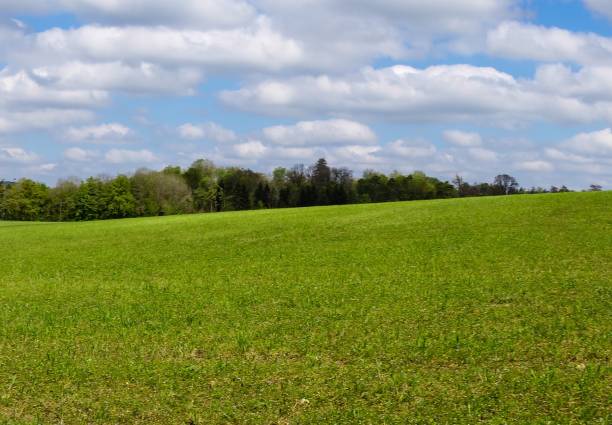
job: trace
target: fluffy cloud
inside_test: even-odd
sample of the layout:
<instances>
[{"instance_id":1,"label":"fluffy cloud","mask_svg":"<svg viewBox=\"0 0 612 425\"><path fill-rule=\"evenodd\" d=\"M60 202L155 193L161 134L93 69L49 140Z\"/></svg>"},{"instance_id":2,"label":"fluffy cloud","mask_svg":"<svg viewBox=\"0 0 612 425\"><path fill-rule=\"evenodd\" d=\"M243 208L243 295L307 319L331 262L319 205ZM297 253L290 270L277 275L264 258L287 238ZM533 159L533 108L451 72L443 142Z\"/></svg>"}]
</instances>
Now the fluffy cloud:
<instances>
[{"instance_id":1,"label":"fluffy cloud","mask_svg":"<svg viewBox=\"0 0 612 425\"><path fill-rule=\"evenodd\" d=\"M87 110L43 108L23 111L6 110L2 108L0 100L0 133L4 133L35 130L51 130L64 125L72 124L78 122L90 121L94 116L92 112Z\"/></svg>"},{"instance_id":2,"label":"fluffy cloud","mask_svg":"<svg viewBox=\"0 0 612 425\"><path fill-rule=\"evenodd\" d=\"M492 150L481 148L469 148L468 152L471 158L477 161L486 162L494 162L498 160L498 154Z\"/></svg>"},{"instance_id":3,"label":"fluffy cloud","mask_svg":"<svg viewBox=\"0 0 612 425\"><path fill-rule=\"evenodd\" d=\"M60 106L63 107L69 106L76 107L91 107L103 105L108 98L108 94L102 91L82 89L68 89L64 90L53 87L48 87L37 82L31 75L24 71L12 72L6 68L0 71L0 105L30 105L54 107Z\"/></svg>"},{"instance_id":4,"label":"fluffy cloud","mask_svg":"<svg viewBox=\"0 0 612 425\"><path fill-rule=\"evenodd\" d=\"M13 62L31 66L60 66L67 62L106 63L110 62L155 64L160 67L187 67L192 66L205 67L208 71L221 70L246 70L251 69L272 71L298 65L304 58L299 43L282 35L273 29L268 19L261 17L248 26L233 29L204 31L193 29L180 29L168 27L128 26L109 26L87 25L73 29L64 29L56 28L26 37L23 42L26 49L15 50L10 57Z\"/></svg>"},{"instance_id":5,"label":"fluffy cloud","mask_svg":"<svg viewBox=\"0 0 612 425\"><path fill-rule=\"evenodd\" d=\"M319 0L297 1L256 0L257 7L270 17L276 26L284 33L301 41L308 57L322 69L349 68L359 64L363 65L378 57L406 58L423 55L439 44L471 45L481 32L501 21L515 16L517 0L465 0L458 2L435 0L424 2L420 0L380 0L375 2L367 0Z\"/></svg>"},{"instance_id":6,"label":"fluffy cloud","mask_svg":"<svg viewBox=\"0 0 612 425\"><path fill-rule=\"evenodd\" d=\"M81 89L118 91L138 93L183 94L193 94L193 87L202 80L201 72L192 68L183 68L169 69L147 62L142 62L133 65L120 62L87 63L80 61L71 61L56 65L35 67L32 71L32 75L40 81L59 89Z\"/></svg>"},{"instance_id":7,"label":"fluffy cloud","mask_svg":"<svg viewBox=\"0 0 612 425\"><path fill-rule=\"evenodd\" d=\"M119 1L97 0L58 0L59 6L87 18L103 21L157 25L172 25L189 26L204 28L234 27L246 23L255 16L255 8L243 0L182 0L177 3L170 2L163 0L125 0Z\"/></svg>"},{"instance_id":8,"label":"fluffy cloud","mask_svg":"<svg viewBox=\"0 0 612 425\"><path fill-rule=\"evenodd\" d=\"M612 3L608 0L585 0L586 5L594 11L603 15L612 20Z\"/></svg>"},{"instance_id":9,"label":"fluffy cloud","mask_svg":"<svg viewBox=\"0 0 612 425\"><path fill-rule=\"evenodd\" d=\"M437 151L436 146L424 141L408 141L399 139L389 144L386 148L393 156L398 156L408 158L415 158L432 157Z\"/></svg>"},{"instance_id":10,"label":"fluffy cloud","mask_svg":"<svg viewBox=\"0 0 612 425\"><path fill-rule=\"evenodd\" d=\"M554 166L550 162L546 161L538 160L531 161L525 161L516 163L514 167L518 170L534 172L550 172L554 170Z\"/></svg>"},{"instance_id":11,"label":"fluffy cloud","mask_svg":"<svg viewBox=\"0 0 612 425\"><path fill-rule=\"evenodd\" d=\"M238 138L236 134L231 130L229 130L213 122L210 122L197 125L187 123L182 125L177 129L181 138L188 140L205 140L220 143L227 143L236 141Z\"/></svg>"},{"instance_id":12,"label":"fluffy cloud","mask_svg":"<svg viewBox=\"0 0 612 425\"><path fill-rule=\"evenodd\" d=\"M69 160L73 161L82 162L89 161L97 157L97 153L96 152L76 147L72 147L64 151L64 157Z\"/></svg>"},{"instance_id":13,"label":"fluffy cloud","mask_svg":"<svg viewBox=\"0 0 612 425\"><path fill-rule=\"evenodd\" d=\"M155 25L172 25L206 27L227 27L240 25L252 19L255 14L253 6L244 1L236 0L182 0L176 4L162 0L124 0L120 1L94 0L20 0L16 2L0 2L0 15L23 14L40 14L57 13L61 11L72 13L86 19L92 19L99 22L132 23Z\"/></svg>"},{"instance_id":14,"label":"fluffy cloud","mask_svg":"<svg viewBox=\"0 0 612 425\"><path fill-rule=\"evenodd\" d=\"M105 155L105 160L110 163L116 164L131 163L138 163L143 164L156 162L158 159L151 151L147 150L136 150L114 149L110 149Z\"/></svg>"},{"instance_id":15,"label":"fluffy cloud","mask_svg":"<svg viewBox=\"0 0 612 425\"><path fill-rule=\"evenodd\" d=\"M305 76L263 81L235 91L221 92L221 99L227 104L240 109L275 115L311 115L324 113L330 115L353 115L415 123L432 122L452 122L473 121L504 126L510 126L537 121L569 122L580 123L602 120L612 120L612 103L608 97L596 102L576 96L552 93L543 81L517 80L510 75L491 68L466 65L434 66L422 69L399 65L381 69L366 68L359 73L343 77L322 76L314 77Z\"/></svg>"},{"instance_id":16,"label":"fluffy cloud","mask_svg":"<svg viewBox=\"0 0 612 425\"><path fill-rule=\"evenodd\" d=\"M553 162L556 168L565 172L588 176L590 175L595 176L606 177L612 182L612 129L608 128L598 131L580 133L553 147L546 148L545 153L549 160Z\"/></svg>"},{"instance_id":17,"label":"fluffy cloud","mask_svg":"<svg viewBox=\"0 0 612 425\"><path fill-rule=\"evenodd\" d=\"M72 142L103 143L113 143L123 141L132 135L132 130L124 125L116 123L111 123L94 126L76 127L72 127L67 130L65 134L66 139Z\"/></svg>"},{"instance_id":18,"label":"fluffy cloud","mask_svg":"<svg viewBox=\"0 0 612 425\"><path fill-rule=\"evenodd\" d=\"M239 158L248 159L257 159L262 157L268 152L269 148L259 141L254 140L239 144L233 146L233 151Z\"/></svg>"},{"instance_id":19,"label":"fluffy cloud","mask_svg":"<svg viewBox=\"0 0 612 425\"><path fill-rule=\"evenodd\" d=\"M599 64L612 65L612 39L589 33L575 33L564 29L543 27L519 22L505 22L489 33L487 37L487 46L490 53L500 56L513 59L527 59L548 62L573 62L588 65Z\"/></svg>"},{"instance_id":20,"label":"fluffy cloud","mask_svg":"<svg viewBox=\"0 0 612 425\"><path fill-rule=\"evenodd\" d=\"M292 146L315 146L341 144L350 144L354 145L371 144L376 142L377 138L373 131L368 127L360 123L353 121L341 119L334 119L323 121L303 121L291 126L276 126L265 128L263 132L265 138L274 144Z\"/></svg>"},{"instance_id":21,"label":"fluffy cloud","mask_svg":"<svg viewBox=\"0 0 612 425\"><path fill-rule=\"evenodd\" d=\"M28 163L37 161L40 158L35 153L29 152L21 148L17 147L6 147L4 148L0 148L0 160L7 162Z\"/></svg>"},{"instance_id":22,"label":"fluffy cloud","mask_svg":"<svg viewBox=\"0 0 612 425\"><path fill-rule=\"evenodd\" d=\"M564 143L562 146L576 152L583 154L608 156L612 157L612 129L608 128L603 130L587 133L580 133Z\"/></svg>"},{"instance_id":23,"label":"fluffy cloud","mask_svg":"<svg viewBox=\"0 0 612 425\"><path fill-rule=\"evenodd\" d=\"M108 99L108 93L96 90L76 89L64 90L46 86L38 82L28 73L24 71L12 72L6 68L0 71L0 133L38 129L53 128L60 125L84 121L92 118L90 109L104 105Z\"/></svg>"},{"instance_id":24,"label":"fluffy cloud","mask_svg":"<svg viewBox=\"0 0 612 425\"><path fill-rule=\"evenodd\" d=\"M479 147L482 143L482 137L477 133L469 132L465 132L457 130L449 130L445 131L443 135L445 140L449 143L461 147Z\"/></svg>"}]
</instances>

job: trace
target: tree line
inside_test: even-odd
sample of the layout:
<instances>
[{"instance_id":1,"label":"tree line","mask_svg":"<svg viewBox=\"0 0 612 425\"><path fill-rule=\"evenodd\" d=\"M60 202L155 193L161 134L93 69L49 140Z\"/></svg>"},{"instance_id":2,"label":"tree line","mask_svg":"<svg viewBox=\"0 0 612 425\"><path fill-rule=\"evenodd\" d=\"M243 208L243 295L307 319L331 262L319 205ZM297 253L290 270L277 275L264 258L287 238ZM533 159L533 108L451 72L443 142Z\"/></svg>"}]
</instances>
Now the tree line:
<instances>
[{"instance_id":1,"label":"tree line","mask_svg":"<svg viewBox=\"0 0 612 425\"><path fill-rule=\"evenodd\" d=\"M540 188L522 189L514 177L503 174L496 177L492 183L468 183L458 176L452 182L442 181L418 171L407 175L396 172L388 175L371 170L364 172L361 178L356 179L348 168L331 168L323 157L311 166L297 165L290 168L276 168L270 176L240 167L217 167L210 161L202 159L196 161L187 169L172 165L160 171L141 169L129 176L121 175L114 177L91 177L83 181L75 178L60 180L54 188L26 178L12 183L0 180L0 219L22 221L82 221L194 213L366 203L499 195L570 191L564 186L548 190Z\"/></svg>"}]
</instances>

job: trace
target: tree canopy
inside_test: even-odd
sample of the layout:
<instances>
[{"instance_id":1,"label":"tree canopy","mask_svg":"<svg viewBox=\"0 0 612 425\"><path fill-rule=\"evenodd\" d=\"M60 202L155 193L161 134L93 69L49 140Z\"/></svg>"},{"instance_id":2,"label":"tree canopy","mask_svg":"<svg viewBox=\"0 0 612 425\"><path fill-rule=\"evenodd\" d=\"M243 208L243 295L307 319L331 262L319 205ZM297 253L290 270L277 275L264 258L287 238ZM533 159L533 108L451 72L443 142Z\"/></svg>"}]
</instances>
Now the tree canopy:
<instances>
[{"instance_id":1,"label":"tree canopy","mask_svg":"<svg viewBox=\"0 0 612 425\"><path fill-rule=\"evenodd\" d=\"M54 188L28 179L11 182L0 179L0 219L13 220L80 221L207 212L234 211L238 210L336 205L355 203L386 202L473 196L509 195L519 193L540 193L549 191L541 188L521 189L514 177L504 174L497 175L491 183L468 183L458 175L451 184L418 171L408 174L394 172L388 175L368 169L357 180L350 169L332 167L322 158L309 167L299 164L291 168L277 168L269 175L238 167L218 167L209 160L199 159L186 169L176 166L169 166L160 171L140 169L129 175L121 175L114 177L91 177L83 181L76 179L60 180ZM550 192L568 191L566 186L550 188Z\"/></svg>"}]
</instances>

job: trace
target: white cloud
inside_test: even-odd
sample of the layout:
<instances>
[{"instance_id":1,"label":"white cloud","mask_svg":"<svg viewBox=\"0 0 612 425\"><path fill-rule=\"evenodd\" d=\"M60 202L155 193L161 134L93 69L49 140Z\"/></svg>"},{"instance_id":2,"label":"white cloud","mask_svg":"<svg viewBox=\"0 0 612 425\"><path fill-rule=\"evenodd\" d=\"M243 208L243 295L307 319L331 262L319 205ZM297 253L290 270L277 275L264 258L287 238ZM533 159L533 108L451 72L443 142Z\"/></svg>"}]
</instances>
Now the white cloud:
<instances>
[{"instance_id":1,"label":"white cloud","mask_svg":"<svg viewBox=\"0 0 612 425\"><path fill-rule=\"evenodd\" d=\"M235 0L182 0L178 2L169 2L165 0L123 0L119 1L97 0L59 0L59 5L65 9L87 18L116 23L132 23L154 25L162 25L191 26L199 28L221 28L241 25L251 20L255 15L255 9L245 1Z\"/></svg>"},{"instance_id":2,"label":"white cloud","mask_svg":"<svg viewBox=\"0 0 612 425\"><path fill-rule=\"evenodd\" d=\"M532 161L526 161L520 162L515 164L515 169L520 170L534 172L550 172L554 170L554 166L550 162L541 160L536 160Z\"/></svg>"},{"instance_id":3,"label":"white cloud","mask_svg":"<svg viewBox=\"0 0 612 425\"><path fill-rule=\"evenodd\" d=\"M12 72L6 68L0 71L0 133L53 128L61 125L88 120L93 116L89 109L104 105L108 99L108 94L102 91L92 90L63 90L45 86L39 83L24 71Z\"/></svg>"},{"instance_id":4,"label":"white cloud","mask_svg":"<svg viewBox=\"0 0 612 425\"><path fill-rule=\"evenodd\" d=\"M46 14L64 12L72 13L85 19L90 19L100 22L112 22L126 24L133 23L153 25L212 27L224 27L240 25L252 19L255 13L254 8L245 1L235 0L181 0L177 2L169 2L165 0L123 0L119 1L97 0L20 0L18 1L4 1L0 3L0 15Z\"/></svg>"},{"instance_id":5,"label":"white cloud","mask_svg":"<svg viewBox=\"0 0 612 425\"><path fill-rule=\"evenodd\" d=\"M116 123L110 123L93 126L77 127L71 127L65 132L65 136L69 141L74 142L101 143L112 143L123 142L133 134L132 130L124 125Z\"/></svg>"},{"instance_id":6,"label":"white cloud","mask_svg":"<svg viewBox=\"0 0 612 425\"><path fill-rule=\"evenodd\" d=\"M356 145L376 143L377 138L373 131L368 127L360 123L353 121L341 119L333 119L324 121L303 121L291 126L276 126L265 128L263 132L265 138L274 144L290 146L313 146L346 144Z\"/></svg>"},{"instance_id":7,"label":"white cloud","mask_svg":"<svg viewBox=\"0 0 612 425\"><path fill-rule=\"evenodd\" d=\"M385 163L385 159L378 155L381 151L380 146L347 145L349 146L342 146L337 148L332 151L332 156L334 160L340 163L347 163L356 165L361 168L364 166L368 166L372 165Z\"/></svg>"},{"instance_id":8,"label":"white cloud","mask_svg":"<svg viewBox=\"0 0 612 425\"><path fill-rule=\"evenodd\" d=\"M498 156L497 153L491 150L482 148L470 148L468 151L470 157L478 161L487 162L493 162L498 160Z\"/></svg>"},{"instance_id":9,"label":"white cloud","mask_svg":"<svg viewBox=\"0 0 612 425\"><path fill-rule=\"evenodd\" d=\"M26 45L30 48L25 52L15 52L12 58L14 62L31 64L34 68L42 62L46 66L68 62L103 63L113 62L128 63L145 63L154 64L160 67L187 67L192 66L205 67L208 71L229 69L233 71L253 69L273 71L301 64L303 53L298 42L287 38L273 29L268 19L260 17L249 26L234 29L205 31L192 29L180 29L158 26L154 27L140 26L109 26L87 25L73 29L54 28L34 35L26 39Z\"/></svg>"},{"instance_id":10,"label":"white cloud","mask_svg":"<svg viewBox=\"0 0 612 425\"><path fill-rule=\"evenodd\" d=\"M421 0L319 0L297 1L256 0L257 7L267 15L282 32L302 42L307 57L320 69L348 69L369 63L372 59L382 57L403 58L421 56L439 45L452 44L464 46L472 45L483 31L501 21L515 16L517 0L466 0L450 2L446 0L434 0L425 2Z\"/></svg>"},{"instance_id":11,"label":"white cloud","mask_svg":"<svg viewBox=\"0 0 612 425\"><path fill-rule=\"evenodd\" d=\"M262 157L268 152L269 148L259 141L253 140L240 144L234 145L233 150L236 155L241 158L248 159L257 159Z\"/></svg>"},{"instance_id":12,"label":"white cloud","mask_svg":"<svg viewBox=\"0 0 612 425\"><path fill-rule=\"evenodd\" d=\"M106 90L140 93L183 94L188 95L193 93L193 87L201 81L202 77L200 70L189 68L180 68L170 69L148 62L142 62L135 64L128 64L118 61L95 63L88 63L77 60L73 60L56 65L45 65L35 67L31 74L44 83L60 89L75 89Z\"/></svg>"},{"instance_id":13,"label":"white cloud","mask_svg":"<svg viewBox=\"0 0 612 425\"><path fill-rule=\"evenodd\" d=\"M150 163L154 162L158 160L156 156L152 152L148 150L134 150L116 149L112 149L105 154L105 160L110 163L116 164L129 163Z\"/></svg>"},{"instance_id":14,"label":"white cloud","mask_svg":"<svg viewBox=\"0 0 612 425\"><path fill-rule=\"evenodd\" d=\"M487 35L487 45L489 53L503 57L515 59L527 59L548 62L572 62L589 65L596 64L612 65L612 39L604 37L591 33L577 33L559 28L552 28L512 21L503 23Z\"/></svg>"},{"instance_id":15,"label":"white cloud","mask_svg":"<svg viewBox=\"0 0 612 425\"><path fill-rule=\"evenodd\" d=\"M510 75L488 67L477 67L469 65L434 66L423 69L397 65L388 68L378 69L367 68L356 74L340 77L324 75L313 77L306 76L264 81L246 86L239 90L222 92L221 99L227 104L240 109L273 115L298 116L321 115L342 116L350 115L413 123L434 122L475 122L508 127L539 121L586 123L601 120L612 120L612 94L597 101L577 96L558 94L550 91L550 85L545 86L542 80L516 80Z\"/></svg>"},{"instance_id":16,"label":"white cloud","mask_svg":"<svg viewBox=\"0 0 612 425\"><path fill-rule=\"evenodd\" d=\"M448 130L443 133L444 139L449 143L461 147L477 147L482 145L482 137L477 133L471 132L467 132L456 130Z\"/></svg>"},{"instance_id":17,"label":"white cloud","mask_svg":"<svg viewBox=\"0 0 612 425\"><path fill-rule=\"evenodd\" d=\"M35 153L29 152L22 148L16 147L6 147L4 148L0 148L0 160L11 162L28 163L37 161L40 158Z\"/></svg>"},{"instance_id":18,"label":"white cloud","mask_svg":"<svg viewBox=\"0 0 612 425\"><path fill-rule=\"evenodd\" d=\"M188 140L206 140L218 143L227 143L236 141L238 138L236 134L232 131L212 122L197 125L189 123L184 124L178 127L178 132L181 138Z\"/></svg>"},{"instance_id":19,"label":"white cloud","mask_svg":"<svg viewBox=\"0 0 612 425\"><path fill-rule=\"evenodd\" d=\"M43 108L26 111L10 111L4 110L0 105L0 133L15 132L33 130L47 130L56 128L59 126L81 122L92 120L93 115L90 111L84 110Z\"/></svg>"},{"instance_id":20,"label":"white cloud","mask_svg":"<svg viewBox=\"0 0 612 425\"><path fill-rule=\"evenodd\" d=\"M58 164L54 163L44 163L46 164L42 164L38 167L40 171L41 172L46 173L51 172L56 170L58 166Z\"/></svg>"},{"instance_id":21,"label":"white cloud","mask_svg":"<svg viewBox=\"0 0 612 425\"><path fill-rule=\"evenodd\" d=\"M0 71L0 105L4 104L19 105L35 105L41 107L46 106L55 107L59 106L64 107L68 106L77 107L90 107L99 106L105 103L108 98L108 94L103 91L82 89L70 90L63 90L42 85L37 82L26 71L20 71L12 73L6 68Z\"/></svg>"},{"instance_id":22,"label":"white cloud","mask_svg":"<svg viewBox=\"0 0 612 425\"><path fill-rule=\"evenodd\" d=\"M585 0L586 5L594 11L601 14L611 20L612 20L612 3L608 0Z\"/></svg>"},{"instance_id":23,"label":"white cloud","mask_svg":"<svg viewBox=\"0 0 612 425\"><path fill-rule=\"evenodd\" d=\"M87 150L77 147L72 147L64 151L64 157L68 159L73 161L82 162L89 161L97 157L97 153L93 151Z\"/></svg>"},{"instance_id":24,"label":"white cloud","mask_svg":"<svg viewBox=\"0 0 612 425\"><path fill-rule=\"evenodd\" d=\"M580 133L553 147L545 148L545 154L550 160L554 161L555 167L568 173L573 173L577 175L595 175L612 177L612 130L608 128L598 131Z\"/></svg>"},{"instance_id":25,"label":"white cloud","mask_svg":"<svg viewBox=\"0 0 612 425\"><path fill-rule=\"evenodd\" d=\"M408 141L399 139L391 143L386 147L388 152L395 156L410 158L416 158L431 157L436 154L437 150L435 146L427 142L421 141Z\"/></svg>"},{"instance_id":26,"label":"white cloud","mask_svg":"<svg viewBox=\"0 0 612 425\"><path fill-rule=\"evenodd\" d=\"M612 101L612 67L597 66L589 67L585 67L575 72L567 66L560 64L541 65L537 68L535 77L532 84L541 91L552 94L558 94L570 98L580 99L586 102L593 103L603 101Z\"/></svg>"},{"instance_id":27,"label":"white cloud","mask_svg":"<svg viewBox=\"0 0 612 425\"><path fill-rule=\"evenodd\" d=\"M593 155L597 155L612 156L612 129L608 128L603 130L587 133L580 133L564 143L562 146L579 153Z\"/></svg>"}]
</instances>

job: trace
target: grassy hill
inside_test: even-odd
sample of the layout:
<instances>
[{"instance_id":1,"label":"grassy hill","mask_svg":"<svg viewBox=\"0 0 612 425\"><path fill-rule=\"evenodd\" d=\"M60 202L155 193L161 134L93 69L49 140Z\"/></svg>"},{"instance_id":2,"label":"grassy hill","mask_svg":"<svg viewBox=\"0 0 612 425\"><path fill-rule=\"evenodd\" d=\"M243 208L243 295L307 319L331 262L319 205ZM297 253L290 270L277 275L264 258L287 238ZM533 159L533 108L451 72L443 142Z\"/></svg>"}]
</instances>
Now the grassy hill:
<instances>
[{"instance_id":1,"label":"grassy hill","mask_svg":"<svg viewBox=\"0 0 612 425\"><path fill-rule=\"evenodd\" d=\"M0 225L0 423L240 423L287 424L310 423L611 423L610 360L612 325L612 192L471 199L248 212L85 223Z\"/></svg>"}]
</instances>

